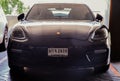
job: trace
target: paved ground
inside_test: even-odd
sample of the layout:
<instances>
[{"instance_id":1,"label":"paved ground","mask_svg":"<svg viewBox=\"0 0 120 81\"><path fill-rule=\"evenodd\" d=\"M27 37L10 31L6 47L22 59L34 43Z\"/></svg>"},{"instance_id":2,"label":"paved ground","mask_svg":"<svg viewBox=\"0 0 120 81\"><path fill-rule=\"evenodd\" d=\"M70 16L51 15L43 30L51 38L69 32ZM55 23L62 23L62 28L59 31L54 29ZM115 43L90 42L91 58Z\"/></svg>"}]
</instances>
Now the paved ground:
<instances>
[{"instance_id":1,"label":"paved ground","mask_svg":"<svg viewBox=\"0 0 120 81\"><path fill-rule=\"evenodd\" d=\"M1 52L0 55L0 81L36 81L37 79L35 79L40 77L31 77L30 75L28 76L29 75L22 76L10 75L8 64L7 56L7 52L5 51L6 52ZM111 69L107 70L109 71L103 74L96 74L98 75L93 74L89 76L84 76L86 77L82 78L83 79L79 81L120 81L120 62L114 62L116 63L111 63L110 68ZM40 79L39 79L37 80L40 81L44 81ZM59 79L56 81L61 81Z\"/></svg>"}]
</instances>

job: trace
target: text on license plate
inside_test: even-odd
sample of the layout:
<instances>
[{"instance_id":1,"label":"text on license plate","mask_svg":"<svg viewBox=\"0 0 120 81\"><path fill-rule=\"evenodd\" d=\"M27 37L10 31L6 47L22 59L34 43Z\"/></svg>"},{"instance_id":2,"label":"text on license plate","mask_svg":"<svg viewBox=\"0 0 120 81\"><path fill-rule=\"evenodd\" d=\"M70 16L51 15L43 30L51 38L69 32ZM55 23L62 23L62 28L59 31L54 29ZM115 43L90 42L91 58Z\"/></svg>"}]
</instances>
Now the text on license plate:
<instances>
[{"instance_id":1,"label":"text on license plate","mask_svg":"<svg viewBox=\"0 0 120 81\"><path fill-rule=\"evenodd\" d=\"M48 48L48 56L55 57L64 57L68 56L68 48Z\"/></svg>"}]
</instances>

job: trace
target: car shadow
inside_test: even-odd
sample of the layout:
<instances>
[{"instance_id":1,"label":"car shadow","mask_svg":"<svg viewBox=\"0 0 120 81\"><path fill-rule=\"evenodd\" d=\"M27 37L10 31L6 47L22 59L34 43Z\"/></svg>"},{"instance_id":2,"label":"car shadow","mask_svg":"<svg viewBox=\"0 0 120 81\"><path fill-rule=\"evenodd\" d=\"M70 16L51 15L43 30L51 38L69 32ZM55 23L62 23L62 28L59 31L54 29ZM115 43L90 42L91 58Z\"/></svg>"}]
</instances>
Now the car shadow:
<instances>
[{"instance_id":1,"label":"car shadow","mask_svg":"<svg viewBox=\"0 0 120 81\"><path fill-rule=\"evenodd\" d=\"M66 78L66 74L64 77L62 76L63 77L59 76L51 76L53 75L48 76L44 76L32 74L28 73L24 74L21 75L20 73L20 75L12 73L13 72L10 72L11 80L9 81L102 81L106 80L111 81L112 79L111 75L108 73L110 72L108 72L101 74L97 74L91 73L93 74L89 73L82 73L78 75L80 76L74 77L70 76L72 77L68 76Z\"/></svg>"},{"instance_id":2,"label":"car shadow","mask_svg":"<svg viewBox=\"0 0 120 81\"><path fill-rule=\"evenodd\" d=\"M11 79L10 77L11 80L9 81L77 81L84 80L85 81L86 78L93 76L93 74L89 73L83 73L83 71L80 75L79 73L79 78L77 75L76 77L64 75L65 76L53 75L44 75L46 76L39 75L36 73L37 74L28 73L20 74L16 74L12 71L10 71L10 75Z\"/></svg>"}]
</instances>

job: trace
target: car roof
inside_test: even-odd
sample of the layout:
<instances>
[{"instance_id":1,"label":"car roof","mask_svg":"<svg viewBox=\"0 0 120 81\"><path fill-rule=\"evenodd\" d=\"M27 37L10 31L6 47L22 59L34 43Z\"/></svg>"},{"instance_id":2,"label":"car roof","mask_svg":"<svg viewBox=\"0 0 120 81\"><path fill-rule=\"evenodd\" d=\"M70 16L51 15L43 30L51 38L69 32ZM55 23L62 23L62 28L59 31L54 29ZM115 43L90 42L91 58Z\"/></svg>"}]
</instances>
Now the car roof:
<instances>
[{"instance_id":1,"label":"car roof","mask_svg":"<svg viewBox=\"0 0 120 81\"><path fill-rule=\"evenodd\" d=\"M87 4L79 3L37 3L35 4L33 5L85 5Z\"/></svg>"}]
</instances>

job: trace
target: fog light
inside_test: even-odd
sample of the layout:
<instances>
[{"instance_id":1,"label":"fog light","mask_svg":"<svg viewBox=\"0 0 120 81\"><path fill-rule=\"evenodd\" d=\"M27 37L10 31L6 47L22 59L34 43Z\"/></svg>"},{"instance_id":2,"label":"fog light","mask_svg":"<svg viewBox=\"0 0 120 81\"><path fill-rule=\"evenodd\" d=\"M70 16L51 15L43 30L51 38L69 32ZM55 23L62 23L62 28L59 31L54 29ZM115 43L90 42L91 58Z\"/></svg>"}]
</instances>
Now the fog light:
<instances>
[{"instance_id":1,"label":"fog light","mask_svg":"<svg viewBox=\"0 0 120 81\"><path fill-rule=\"evenodd\" d=\"M107 52L107 49L102 49L98 50L94 50L94 53L98 54Z\"/></svg>"}]
</instances>

